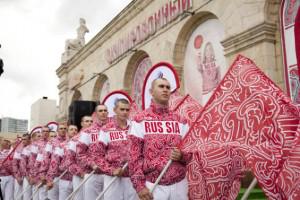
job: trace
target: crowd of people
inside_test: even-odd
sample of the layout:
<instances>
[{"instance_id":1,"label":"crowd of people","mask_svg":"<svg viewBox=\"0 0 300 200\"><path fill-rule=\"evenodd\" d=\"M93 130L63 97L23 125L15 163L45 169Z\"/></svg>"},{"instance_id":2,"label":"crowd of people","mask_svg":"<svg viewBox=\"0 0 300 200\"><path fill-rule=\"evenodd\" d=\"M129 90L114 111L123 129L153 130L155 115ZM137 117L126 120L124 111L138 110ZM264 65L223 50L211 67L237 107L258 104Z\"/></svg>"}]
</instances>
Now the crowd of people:
<instances>
[{"instance_id":1,"label":"crowd of people","mask_svg":"<svg viewBox=\"0 0 300 200\"><path fill-rule=\"evenodd\" d=\"M3 139L1 143L0 162L1 166L0 170L1 188L4 200L10 200L14 199L23 200L32 199L36 200L55 199L64 200L68 199L83 200L93 200L97 199L112 200L152 200L188 200L188 183L186 177L186 164L191 156L183 154L178 147L189 128L185 119L169 110L168 104L170 96L170 83L164 77L153 80L150 91L152 99L150 107L134 116L133 120L129 120L130 102L122 98L115 101L114 110L115 114L112 118L108 117L108 108L104 105L98 105L95 109L96 116L83 116L81 122L82 127L79 131L76 125L67 125L59 122L55 137L50 137L50 128L43 125L41 131L23 135L20 141L11 146L8 140ZM155 188L153 186L168 162L169 167Z\"/></svg>"}]
</instances>

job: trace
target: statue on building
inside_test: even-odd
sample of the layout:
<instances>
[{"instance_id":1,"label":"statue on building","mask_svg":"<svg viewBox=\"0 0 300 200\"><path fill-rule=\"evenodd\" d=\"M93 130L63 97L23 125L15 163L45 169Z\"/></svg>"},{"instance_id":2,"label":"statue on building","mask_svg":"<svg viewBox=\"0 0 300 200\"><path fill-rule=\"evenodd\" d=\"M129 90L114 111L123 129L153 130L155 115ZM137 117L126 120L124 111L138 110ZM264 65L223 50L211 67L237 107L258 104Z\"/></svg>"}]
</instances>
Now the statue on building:
<instances>
[{"instance_id":1,"label":"statue on building","mask_svg":"<svg viewBox=\"0 0 300 200\"><path fill-rule=\"evenodd\" d=\"M77 38L73 39L67 39L65 43L65 51L62 55L62 63L64 63L66 62L76 53L85 45L85 34L89 32L89 29L87 28L85 19L81 18L80 17L79 23L80 21L80 25L77 29Z\"/></svg>"}]
</instances>

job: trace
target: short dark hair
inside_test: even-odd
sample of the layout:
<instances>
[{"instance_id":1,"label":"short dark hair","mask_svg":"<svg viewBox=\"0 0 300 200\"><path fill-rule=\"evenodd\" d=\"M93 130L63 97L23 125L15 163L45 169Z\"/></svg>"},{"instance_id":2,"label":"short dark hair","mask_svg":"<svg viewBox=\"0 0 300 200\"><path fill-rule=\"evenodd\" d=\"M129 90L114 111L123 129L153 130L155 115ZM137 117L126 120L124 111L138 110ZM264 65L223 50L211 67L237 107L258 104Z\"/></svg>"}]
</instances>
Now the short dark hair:
<instances>
[{"instance_id":1,"label":"short dark hair","mask_svg":"<svg viewBox=\"0 0 300 200\"><path fill-rule=\"evenodd\" d=\"M95 111L97 111L98 106L105 106L106 108L108 107L104 104L97 104L95 108Z\"/></svg>"},{"instance_id":2,"label":"short dark hair","mask_svg":"<svg viewBox=\"0 0 300 200\"><path fill-rule=\"evenodd\" d=\"M81 123L85 117L93 117L89 115L85 115L81 117Z\"/></svg>"},{"instance_id":3,"label":"short dark hair","mask_svg":"<svg viewBox=\"0 0 300 200\"><path fill-rule=\"evenodd\" d=\"M159 77L155 79L154 79L151 84L151 88L153 88L156 81L158 80L162 80L166 81L170 83L169 80L163 77Z\"/></svg>"},{"instance_id":4,"label":"short dark hair","mask_svg":"<svg viewBox=\"0 0 300 200\"><path fill-rule=\"evenodd\" d=\"M31 139L31 135L29 133L25 133L21 136L24 137L29 137L27 138Z\"/></svg>"},{"instance_id":5,"label":"short dark hair","mask_svg":"<svg viewBox=\"0 0 300 200\"><path fill-rule=\"evenodd\" d=\"M114 103L114 106L117 107L118 103L129 104L131 103L126 99L124 98L117 98Z\"/></svg>"},{"instance_id":6,"label":"short dark hair","mask_svg":"<svg viewBox=\"0 0 300 200\"><path fill-rule=\"evenodd\" d=\"M50 127L46 125L42 126L42 130L44 128L46 128L50 130Z\"/></svg>"}]
</instances>

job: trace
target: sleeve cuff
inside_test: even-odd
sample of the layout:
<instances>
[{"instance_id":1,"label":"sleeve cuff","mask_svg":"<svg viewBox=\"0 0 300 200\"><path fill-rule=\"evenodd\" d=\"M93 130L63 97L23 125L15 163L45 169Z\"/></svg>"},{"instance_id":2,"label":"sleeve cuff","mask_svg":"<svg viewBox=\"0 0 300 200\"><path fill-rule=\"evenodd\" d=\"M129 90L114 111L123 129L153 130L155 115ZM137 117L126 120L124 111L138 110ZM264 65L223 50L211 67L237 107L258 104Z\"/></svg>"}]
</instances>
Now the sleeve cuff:
<instances>
[{"instance_id":1,"label":"sleeve cuff","mask_svg":"<svg viewBox=\"0 0 300 200\"><path fill-rule=\"evenodd\" d=\"M142 183L140 184L136 187L137 194L138 193L145 188L146 188L145 182L143 185Z\"/></svg>"}]
</instances>

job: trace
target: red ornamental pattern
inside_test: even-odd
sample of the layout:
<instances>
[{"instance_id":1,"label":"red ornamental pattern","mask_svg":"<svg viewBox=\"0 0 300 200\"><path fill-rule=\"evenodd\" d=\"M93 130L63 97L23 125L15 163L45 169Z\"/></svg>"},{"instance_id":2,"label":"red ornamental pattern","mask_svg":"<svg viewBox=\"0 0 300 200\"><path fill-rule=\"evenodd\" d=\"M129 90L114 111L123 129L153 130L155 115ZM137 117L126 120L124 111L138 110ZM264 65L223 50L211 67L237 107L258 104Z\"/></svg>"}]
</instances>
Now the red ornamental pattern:
<instances>
[{"instance_id":1,"label":"red ornamental pattern","mask_svg":"<svg viewBox=\"0 0 300 200\"><path fill-rule=\"evenodd\" d=\"M0 161L1 165L0 172L0 176L7 176L12 175L12 159L7 159L8 155L9 157L10 151L9 149L5 149L0 151Z\"/></svg>"},{"instance_id":2,"label":"red ornamental pattern","mask_svg":"<svg viewBox=\"0 0 300 200\"><path fill-rule=\"evenodd\" d=\"M51 160L48 172L46 178L49 182L54 180L54 178L60 176L67 168L64 166L61 168L65 163L64 157L66 157L67 147L67 145L69 141L65 140L56 147L63 149L62 155L60 155L55 152L56 151L55 149L51 156ZM64 173L66 174L62 176L61 179L71 181L72 179L72 174L68 172L69 173Z\"/></svg>"},{"instance_id":3,"label":"red ornamental pattern","mask_svg":"<svg viewBox=\"0 0 300 200\"><path fill-rule=\"evenodd\" d=\"M300 181L300 159L299 161L300 155L300 135L298 135L298 141L297 143L291 152L287 160L284 164L283 168L277 180L277 183L281 189L282 189L285 194L285 196L290 198L291 199L300 199L300 187L299 189Z\"/></svg>"},{"instance_id":4,"label":"red ornamental pattern","mask_svg":"<svg viewBox=\"0 0 300 200\"><path fill-rule=\"evenodd\" d=\"M97 151L99 155L97 159L96 163L103 172L108 175L112 176L114 170L118 168L122 168L129 159L129 143L127 139L127 134L129 126L125 129L119 127L116 121L112 121L112 122L105 125L102 130L99 134L99 140L96 145L97 145ZM128 170L126 170L122 177L129 177ZM113 135L113 132L116 132L119 131L119 135Z\"/></svg>"},{"instance_id":5,"label":"red ornamental pattern","mask_svg":"<svg viewBox=\"0 0 300 200\"><path fill-rule=\"evenodd\" d=\"M173 93L170 98L169 106L172 111L186 119L188 122L190 126L197 118L202 109L202 106L194 99L188 94L184 96L181 96L177 91Z\"/></svg>"},{"instance_id":6,"label":"red ornamental pattern","mask_svg":"<svg viewBox=\"0 0 300 200\"><path fill-rule=\"evenodd\" d=\"M297 59L298 71L299 74L298 74L300 77L300 8L299 6L295 20L294 28L295 42L296 55Z\"/></svg>"},{"instance_id":7,"label":"red ornamental pattern","mask_svg":"<svg viewBox=\"0 0 300 200\"><path fill-rule=\"evenodd\" d=\"M251 169L265 193L269 199L286 199L291 197L285 195L283 191L290 184L286 181L296 179L299 181L299 176L292 177L296 172L288 165L300 166L299 162L290 163L285 161L299 159L299 149L296 145L298 134L297 130L299 123L299 110L292 103L274 83L260 71L254 63L249 59L240 55L235 61L214 93L193 125L183 143L182 150L187 153L193 153L193 158L188 167L188 176L190 187L190 199L235 199L239 189L239 180L240 176L246 167ZM287 171L281 179L277 179L281 170L286 167ZM297 183L293 181L290 185ZM286 194L290 194L289 190Z\"/></svg>"},{"instance_id":8,"label":"red ornamental pattern","mask_svg":"<svg viewBox=\"0 0 300 200\"><path fill-rule=\"evenodd\" d=\"M136 136L136 134L145 133L142 125L132 125L128 135L128 139L131 144L130 147L130 158L128 167L133 185L137 192L141 191L145 186L145 182L146 180L154 183L157 178L169 159L171 150L180 144L182 137L178 134L154 134L144 135L143 138ZM143 123L143 121L175 121L186 125L186 121L175 113L166 108L159 107L152 102L149 108L135 117L135 122L138 124ZM184 154L181 162L173 162L159 183L162 185L169 185L181 181L185 177L186 171L186 163L189 159L189 155Z\"/></svg>"},{"instance_id":9,"label":"red ornamental pattern","mask_svg":"<svg viewBox=\"0 0 300 200\"><path fill-rule=\"evenodd\" d=\"M131 104L130 108L129 119L130 120L134 120L134 117L140 113L141 111L138 106L136 102L134 100Z\"/></svg>"},{"instance_id":10,"label":"red ornamental pattern","mask_svg":"<svg viewBox=\"0 0 300 200\"><path fill-rule=\"evenodd\" d=\"M22 177L29 176L29 170L30 172L29 163L30 151L31 145L27 145L29 146L24 147L22 152L21 154L20 167L19 169Z\"/></svg>"}]
</instances>

